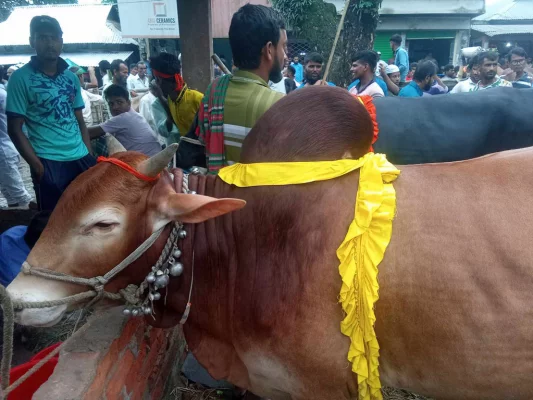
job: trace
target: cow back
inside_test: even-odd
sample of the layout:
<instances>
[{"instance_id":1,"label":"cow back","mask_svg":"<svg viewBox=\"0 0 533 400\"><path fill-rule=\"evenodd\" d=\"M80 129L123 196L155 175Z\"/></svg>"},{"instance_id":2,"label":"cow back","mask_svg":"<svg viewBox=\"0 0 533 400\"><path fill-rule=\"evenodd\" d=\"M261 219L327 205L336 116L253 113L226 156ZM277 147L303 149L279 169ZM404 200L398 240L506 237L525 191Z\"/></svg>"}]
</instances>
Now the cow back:
<instances>
[{"instance_id":1,"label":"cow back","mask_svg":"<svg viewBox=\"0 0 533 400\"><path fill-rule=\"evenodd\" d=\"M379 130L379 137L374 146L376 152L387 154L388 160L395 164L404 164L436 163L470 159L496 152L533 146L533 121L530 111L533 100L533 90L526 90L507 88L497 88L478 92L414 98L385 97L375 100Z\"/></svg>"},{"instance_id":2,"label":"cow back","mask_svg":"<svg viewBox=\"0 0 533 400\"><path fill-rule=\"evenodd\" d=\"M337 87L307 87L297 91L279 101L261 117L244 141L241 157L241 163L312 161L327 161L340 159L344 157L358 158L368 152L373 138L373 122L362 103L345 90Z\"/></svg>"}]
</instances>

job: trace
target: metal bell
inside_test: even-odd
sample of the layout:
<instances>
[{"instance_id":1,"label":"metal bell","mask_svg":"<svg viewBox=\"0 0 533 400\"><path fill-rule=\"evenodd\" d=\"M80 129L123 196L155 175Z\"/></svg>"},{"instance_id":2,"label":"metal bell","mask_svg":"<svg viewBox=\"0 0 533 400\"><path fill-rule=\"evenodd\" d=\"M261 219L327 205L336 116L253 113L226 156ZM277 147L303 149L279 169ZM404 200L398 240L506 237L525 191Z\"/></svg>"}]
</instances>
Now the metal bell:
<instances>
[{"instance_id":1,"label":"metal bell","mask_svg":"<svg viewBox=\"0 0 533 400\"><path fill-rule=\"evenodd\" d=\"M134 309L131 311L131 315L134 317L137 317L139 315L139 311L138 309Z\"/></svg>"},{"instance_id":2,"label":"metal bell","mask_svg":"<svg viewBox=\"0 0 533 400\"><path fill-rule=\"evenodd\" d=\"M169 265L169 272L171 276L176 277L182 275L184 268L183 264L179 262L174 262Z\"/></svg>"},{"instance_id":3,"label":"metal bell","mask_svg":"<svg viewBox=\"0 0 533 400\"><path fill-rule=\"evenodd\" d=\"M169 282L169 278L168 275L162 275L157 277L155 282L155 286L159 288L163 288L167 286Z\"/></svg>"},{"instance_id":4,"label":"metal bell","mask_svg":"<svg viewBox=\"0 0 533 400\"><path fill-rule=\"evenodd\" d=\"M149 294L149 299L153 301L156 301L160 299L161 297L160 293L154 292L153 292Z\"/></svg>"},{"instance_id":5,"label":"metal bell","mask_svg":"<svg viewBox=\"0 0 533 400\"><path fill-rule=\"evenodd\" d=\"M143 313L146 315L150 315L152 312L152 311L151 307L144 307L143 309Z\"/></svg>"},{"instance_id":6,"label":"metal bell","mask_svg":"<svg viewBox=\"0 0 533 400\"><path fill-rule=\"evenodd\" d=\"M193 175L199 175L200 173L200 171L198 167L193 167L192 169L191 167L190 173Z\"/></svg>"},{"instance_id":7,"label":"metal bell","mask_svg":"<svg viewBox=\"0 0 533 400\"><path fill-rule=\"evenodd\" d=\"M181 239L185 239L187 236L187 232L184 230L180 230L178 234L179 238Z\"/></svg>"},{"instance_id":8,"label":"metal bell","mask_svg":"<svg viewBox=\"0 0 533 400\"><path fill-rule=\"evenodd\" d=\"M173 253L173 257L176 258L176 259L181 257L182 253L180 249L176 248Z\"/></svg>"},{"instance_id":9,"label":"metal bell","mask_svg":"<svg viewBox=\"0 0 533 400\"><path fill-rule=\"evenodd\" d=\"M132 313L131 309L127 308L124 308L123 311L123 315L126 316L130 316Z\"/></svg>"},{"instance_id":10,"label":"metal bell","mask_svg":"<svg viewBox=\"0 0 533 400\"><path fill-rule=\"evenodd\" d=\"M154 283L156 279L155 274L152 272L147 275L146 279L148 283Z\"/></svg>"}]
</instances>

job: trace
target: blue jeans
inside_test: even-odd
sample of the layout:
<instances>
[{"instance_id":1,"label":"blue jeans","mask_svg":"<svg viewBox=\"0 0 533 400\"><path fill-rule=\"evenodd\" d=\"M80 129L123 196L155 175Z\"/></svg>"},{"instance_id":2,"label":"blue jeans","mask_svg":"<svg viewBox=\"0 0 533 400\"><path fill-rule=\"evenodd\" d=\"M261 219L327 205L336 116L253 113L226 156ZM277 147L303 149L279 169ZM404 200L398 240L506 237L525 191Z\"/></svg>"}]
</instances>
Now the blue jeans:
<instances>
[{"instance_id":1,"label":"blue jeans","mask_svg":"<svg viewBox=\"0 0 533 400\"><path fill-rule=\"evenodd\" d=\"M38 205L40 210L53 210L62 194L68 186L76 177L96 164L96 159L89 154L80 159L72 161L56 161L40 158L44 168L44 173L38 183L33 170L32 175Z\"/></svg>"},{"instance_id":2,"label":"blue jeans","mask_svg":"<svg viewBox=\"0 0 533 400\"><path fill-rule=\"evenodd\" d=\"M18 155L8 157L0 157L0 190L6 199L9 206L10 205L27 205L32 199L31 195L29 194L24 185L22 177L19 170L20 158Z\"/></svg>"}]
</instances>

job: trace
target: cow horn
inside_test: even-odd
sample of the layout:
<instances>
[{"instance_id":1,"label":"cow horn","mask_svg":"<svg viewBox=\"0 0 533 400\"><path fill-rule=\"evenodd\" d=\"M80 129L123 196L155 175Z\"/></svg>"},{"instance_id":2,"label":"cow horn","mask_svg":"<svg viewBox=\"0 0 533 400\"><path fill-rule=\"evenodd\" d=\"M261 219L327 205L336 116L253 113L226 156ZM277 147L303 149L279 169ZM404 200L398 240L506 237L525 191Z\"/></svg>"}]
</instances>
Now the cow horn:
<instances>
[{"instance_id":1,"label":"cow horn","mask_svg":"<svg viewBox=\"0 0 533 400\"><path fill-rule=\"evenodd\" d=\"M121 152L125 152L127 151L125 147L113 136L109 134L108 133L105 137L108 150L108 153L110 156L116 153Z\"/></svg>"},{"instance_id":2,"label":"cow horn","mask_svg":"<svg viewBox=\"0 0 533 400\"><path fill-rule=\"evenodd\" d=\"M138 168L138 171L146 176L153 177L157 176L160 172L166 168L178 149L178 143L173 143L157 154L146 160L141 163Z\"/></svg>"}]
</instances>

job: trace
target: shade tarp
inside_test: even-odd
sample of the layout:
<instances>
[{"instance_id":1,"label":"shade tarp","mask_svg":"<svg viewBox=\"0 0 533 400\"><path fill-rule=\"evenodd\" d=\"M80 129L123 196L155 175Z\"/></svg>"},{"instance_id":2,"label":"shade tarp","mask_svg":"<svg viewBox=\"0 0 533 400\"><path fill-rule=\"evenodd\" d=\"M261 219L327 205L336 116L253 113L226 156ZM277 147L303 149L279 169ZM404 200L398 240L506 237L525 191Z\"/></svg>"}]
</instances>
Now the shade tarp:
<instances>
[{"instance_id":1,"label":"shade tarp","mask_svg":"<svg viewBox=\"0 0 533 400\"><path fill-rule=\"evenodd\" d=\"M80 66L97 66L100 61L105 60L111 62L116 59L127 60L133 53L133 51L124 51L122 52L102 52L80 53L65 53L61 54L61 58L70 60L74 63ZM28 63L32 54L0 54L0 65L11 65L19 63Z\"/></svg>"}]
</instances>

